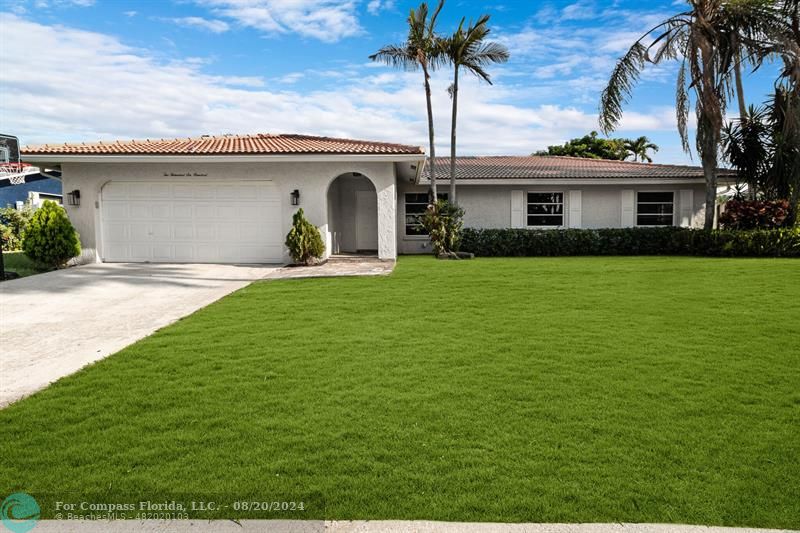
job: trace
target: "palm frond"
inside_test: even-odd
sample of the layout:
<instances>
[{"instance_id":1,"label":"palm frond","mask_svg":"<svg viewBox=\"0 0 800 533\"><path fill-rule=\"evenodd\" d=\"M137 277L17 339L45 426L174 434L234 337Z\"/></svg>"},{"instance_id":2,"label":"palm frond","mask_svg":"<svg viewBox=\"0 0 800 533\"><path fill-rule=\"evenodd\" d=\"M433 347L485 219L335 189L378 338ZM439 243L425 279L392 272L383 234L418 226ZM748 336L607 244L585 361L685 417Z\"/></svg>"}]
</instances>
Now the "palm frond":
<instances>
[{"instance_id":1,"label":"palm frond","mask_svg":"<svg viewBox=\"0 0 800 533\"><path fill-rule=\"evenodd\" d=\"M420 66L412 49L399 45L387 45L382 48L376 53L369 56L369 60L382 63L397 68L402 68L407 71L411 71L415 70Z\"/></svg>"},{"instance_id":2,"label":"palm frond","mask_svg":"<svg viewBox=\"0 0 800 533\"><path fill-rule=\"evenodd\" d=\"M687 69L686 60L683 60L679 69L676 84L676 112L677 126L680 137L683 150L690 155L690 147L688 137L688 125L690 100L686 85L686 73Z\"/></svg>"},{"instance_id":3,"label":"palm frond","mask_svg":"<svg viewBox=\"0 0 800 533\"><path fill-rule=\"evenodd\" d=\"M640 41L635 43L617 63L606 87L603 91L601 97L599 122L602 131L607 134L615 129L622 117L622 108L630 96L634 85L639 78L641 72L644 68L647 49Z\"/></svg>"}]
</instances>

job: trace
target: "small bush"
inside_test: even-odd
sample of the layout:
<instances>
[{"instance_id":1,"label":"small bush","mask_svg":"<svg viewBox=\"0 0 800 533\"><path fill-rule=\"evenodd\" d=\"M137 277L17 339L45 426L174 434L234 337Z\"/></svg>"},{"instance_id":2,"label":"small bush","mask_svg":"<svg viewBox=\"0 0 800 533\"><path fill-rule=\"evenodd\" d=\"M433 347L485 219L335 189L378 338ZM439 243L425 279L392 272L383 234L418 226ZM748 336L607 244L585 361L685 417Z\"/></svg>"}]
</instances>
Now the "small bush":
<instances>
[{"instance_id":1,"label":"small bush","mask_svg":"<svg viewBox=\"0 0 800 533\"><path fill-rule=\"evenodd\" d=\"M722 227L726 229L742 230L757 229L768 229L780 227L784 224L790 213L790 204L788 200L778 200L774 201L764 200L730 200L725 205L725 210L720 216L719 222Z\"/></svg>"},{"instance_id":2,"label":"small bush","mask_svg":"<svg viewBox=\"0 0 800 533\"><path fill-rule=\"evenodd\" d=\"M302 207L293 216L293 222L292 227L286 238L285 243L294 262L298 264L302 264L306 265L311 264L323 256L325 247L318 229L306 219Z\"/></svg>"},{"instance_id":3,"label":"small bush","mask_svg":"<svg viewBox=\"0 0 800 533\"><path fill-rule=\"evenodd\" d=\"M6 251L16 251L21 249L24 232L34 212L35 211L27 204L21 211L14 208L8 207L0 209L0 236L2 236L2 249Z\"/></svg>"},{"instance_id":4,"label":"small bush","mask_svg":"<svg viewBox=\"0 0 800 533\"><path fill-rule=\"evenodd\" d=\"M439 200L433 204L430 204L422 218L421 223L428 233L434 253L438 256L449 254L458 250L461 238L464 210L456 205L444 200Z\"/></svg>"},{"instance_id":5,"label":"small bush","mask_svg":"<svg viewBox=\"0 0 800 533\"><path fill-rule=\"evenodd\" d=\"M800 257L800 229L753 230L749 231L719 230L710 231L671 227L663 228L577 229L551 230L507 229L464 229L460 249L486 257L518 256L645 255L680 255L734 257Z\"/></svg>"},{"instance_id":6,"label":"small bush","mask_svg":"<svg viewBox=\"0 0 800 533\"><path fill-rule=\"evenodd\" d=\"M50 267L62 267L72 258L80 254L81 250L79 236L72 225L64 209L54 201L45 201L41 207L35 211L24 234L23 243L23 250L30 259L39 264Z\"/></svg>"}]
</instances>

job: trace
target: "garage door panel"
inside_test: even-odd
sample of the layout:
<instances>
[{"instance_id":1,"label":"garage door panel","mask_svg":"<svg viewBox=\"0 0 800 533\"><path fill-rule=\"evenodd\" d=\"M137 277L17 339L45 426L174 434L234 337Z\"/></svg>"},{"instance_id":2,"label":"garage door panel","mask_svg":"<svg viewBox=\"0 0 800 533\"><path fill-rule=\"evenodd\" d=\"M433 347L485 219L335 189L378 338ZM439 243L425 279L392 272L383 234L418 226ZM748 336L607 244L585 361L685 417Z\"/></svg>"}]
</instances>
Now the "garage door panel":
<instances>
[{"instance_id":1,"label":"garage door panel","mask_svg":"<svg viewBox=\"0 0 800 533\"><path fill-rule=\"evenodd\" d=\"M171 241L173 232L172 231L172 224L169 222L154 222L151 226L150 234L151 240L158 241Z\"/></svg>"},{"instance_id":2,"label":"garage door panel","mask_svg":"<svg viewBox=\"0 0 800 533\"><path fill-rule=\"evenodd\" d=\"M221 262L279 262L283 255L282 206L277 188L269 181L236 181L225 183L193 183L182 181L162 182L121 182L111 181L103 187L101 210L104 261Z\"/></svg>"},{"instance_id":3,"label":"garage door panel","mask_svg":"<svg viewBox=\"0 0 800 533\"><path fill-rule=\"evenodd\" d=\"M157 219L163 219L172 220L172 204L169 202L155 202L150 205L150 209L151 217Z\"/></svg>"}]
</instances>

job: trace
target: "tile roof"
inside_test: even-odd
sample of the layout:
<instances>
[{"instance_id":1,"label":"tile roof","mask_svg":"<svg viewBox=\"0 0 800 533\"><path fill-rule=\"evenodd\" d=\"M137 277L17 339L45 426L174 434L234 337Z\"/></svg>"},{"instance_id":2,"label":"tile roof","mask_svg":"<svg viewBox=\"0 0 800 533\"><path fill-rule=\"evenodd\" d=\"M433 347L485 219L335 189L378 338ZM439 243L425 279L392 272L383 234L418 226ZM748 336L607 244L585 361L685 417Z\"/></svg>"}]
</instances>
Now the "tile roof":
<instances>
[{"instance_id":1,"label":"tile roof","mask_svg":"<svg viewBox=\"0 0 800 533\"><path fill-rule=\"evenodd\" d=\"M424 149L418 146L368 141L293 134L254 134L243 135L204 136L193 138L156 139L84 143L47 144L35 146L26 146L21 151L23 156L52 154L75 155L244 155L345 154L359 155L408 154L424 154Z\"/></svg>"},{"instance_id":2,"label":"tile roof","mask_svg":"<svg viewBox=\"0 0 800 533\"><path fill-rule=\"evenodd\" d=\"M456 180L529 179L581 179L604 178L668 179L703 178L702 167L643 163L558 156L482 156L480 157L456 157ZM449 180L450 164L450 157L436 157L436 172L437 180ZM427 164L420 179L424 184L430 181L430 168ZM735 171L721 169L721 176L735 175Z\"/></svg>"}]
</instances>

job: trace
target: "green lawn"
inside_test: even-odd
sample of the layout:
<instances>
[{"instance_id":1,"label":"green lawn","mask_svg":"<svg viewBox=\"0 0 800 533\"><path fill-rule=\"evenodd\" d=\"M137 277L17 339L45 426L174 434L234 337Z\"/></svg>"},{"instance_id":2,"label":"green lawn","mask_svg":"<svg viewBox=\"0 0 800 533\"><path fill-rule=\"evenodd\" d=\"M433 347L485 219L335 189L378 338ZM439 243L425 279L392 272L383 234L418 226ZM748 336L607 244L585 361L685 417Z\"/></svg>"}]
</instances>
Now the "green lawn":
<instances>
[{"instance_id":1,"label":"green lawn","mask_svg":"<svg viewBox=\"0 0 800 533\"><path fill-rule=\"evenodd\" d=\"M16 272L21 277L28 276L43 272L44 271L38 268L23 252L16 251L18 252L3 252L4 265L6 270Z\"/></svg>"},{"instance_id":2,"label":"green lawn","mask_svg":"<svg viewBox=\"0 0 800 533\"><path fill-rule=\"evenodd\" d=\"M409 256L387 277L290 280L256 283L29 398L0 411L0 496L21 489L38 498L45 518L54 516L54 502L212 501L231 507L192 516L565 522L662 522L800 528L800 261L681 258L584 258L482 259L455 263ZM304 502L305 511L281 513L239 512L232 507L239 500Z\"/></svg>"}]
</instances>

